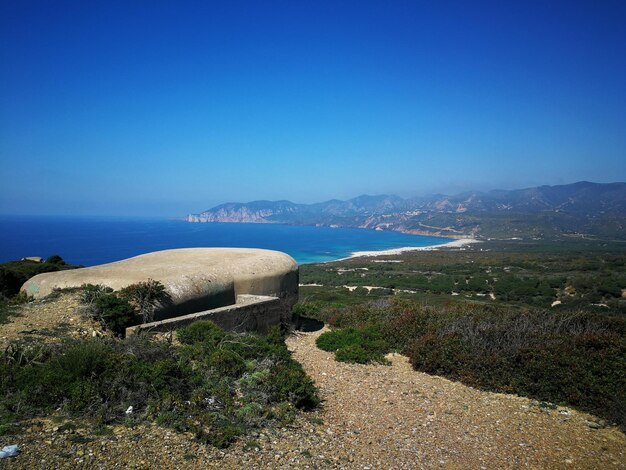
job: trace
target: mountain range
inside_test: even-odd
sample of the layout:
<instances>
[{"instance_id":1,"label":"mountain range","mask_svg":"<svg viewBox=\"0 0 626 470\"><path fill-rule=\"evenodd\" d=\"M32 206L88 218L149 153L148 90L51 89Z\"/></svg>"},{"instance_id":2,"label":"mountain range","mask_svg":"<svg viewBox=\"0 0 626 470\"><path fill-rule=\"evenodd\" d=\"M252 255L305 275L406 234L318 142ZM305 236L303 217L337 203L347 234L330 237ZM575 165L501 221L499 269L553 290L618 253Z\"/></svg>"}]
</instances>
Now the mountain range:
<instances>
[{"instance_id":1,"label":"mountain range","mask_svg":"<svg viewBox=\"0 0 626 470\"><path fill-rule=\"evenodd\" d=\"M300 204L285 200L222 204L197 214L189 214L185 219L190 222L282 223L297 225L316 225L336 227L354 227L451 237L506 238L557 238L561 236L589 236L610 239L626 239L626 183L595 183L583 181L567 185L545 186L514 190L472 191L451 196L439 194L406 199L393 195L364 195L344 201L335 199L313 204Z\"/></svg>"}]
</instances>

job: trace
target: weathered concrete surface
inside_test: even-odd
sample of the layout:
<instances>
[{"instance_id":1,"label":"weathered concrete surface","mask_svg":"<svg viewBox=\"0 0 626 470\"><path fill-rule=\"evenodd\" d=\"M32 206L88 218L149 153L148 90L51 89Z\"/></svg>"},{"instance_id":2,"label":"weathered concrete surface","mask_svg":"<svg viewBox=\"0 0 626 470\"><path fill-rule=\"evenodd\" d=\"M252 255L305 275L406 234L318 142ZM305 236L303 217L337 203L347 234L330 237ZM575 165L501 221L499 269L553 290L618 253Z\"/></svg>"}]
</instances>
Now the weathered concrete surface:
<instances>
[{"instance_id":1,"label":"weathered concrete surface","mask_svg":"<svg viewBox=\"0 0 626 470\"><path fill-rule=\"evenodd\" d=\"M160 281L165 287L171 299L155 311L155 320L202 311L234 304L238 296L244 294L274 296L290 307L298 300L298 264L285 253L270 250L239 248L188 248L154 252L116 262L80 269L40 274L32 278L23 285L21 290L36 298L46 297L55 288L78 287L86 283L105 285L117 290L138 282L152 279Z\"/></svg>"},{"instance_id":2,"label":"weathered concrete surface","mask_svg":"<svg viewBox=\"0 0 626 470\"><path fill-rule=\"evenodd\" d=\"M272 326L279 325L289 312L286 304L276 297L251 295L239 295L236 304L205 311L174 317L163 320L138 325L126 328L126 337L143 331L160 332L173 330L189 324L197 320L210 320L225 330L238 332L249 331L265 332Z\"/></svg>"}]
</instances>

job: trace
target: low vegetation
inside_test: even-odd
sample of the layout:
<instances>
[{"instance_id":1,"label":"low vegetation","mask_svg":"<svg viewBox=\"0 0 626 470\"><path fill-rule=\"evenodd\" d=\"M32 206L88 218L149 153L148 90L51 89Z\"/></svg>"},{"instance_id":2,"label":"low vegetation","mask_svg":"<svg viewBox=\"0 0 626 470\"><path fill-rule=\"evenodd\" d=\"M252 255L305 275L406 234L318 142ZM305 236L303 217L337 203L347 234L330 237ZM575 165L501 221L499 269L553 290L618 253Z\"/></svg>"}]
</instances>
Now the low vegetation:
<instances>
[{"instance_id":1,"label":"low vegetation","mask_svg":"<svg viewBox=\"0 0 626 470\"><path fill-rule=\"evenodd\" d=\"M192 432L199 441L223 448L248 430L273 423L284 424L293 418L297 409L312 409L319 403L315 387L297 362L292 359L279 332L274 331L267 335L237 335L225 332L210 322L200 321L177 331L178 341L158 341L143 337L133 337L122 340L99 338L45 345L37 343L13 343L0 357L0 432L7 432L29 418L57 412L72 418L90 420L97 426L119 423L134 424L153 421L176 430Z\"/></svg>"},{"instance_id":2,"label":"low vegetation","mask_svg":"<svg viewBox=\"0 0 626 470\"><path fill-rule=\"evenodd\" d=\"M335 352L337 361L360 363L378 362L385 364L388 362L383 356L390 350L389 344L383 339L381 332L381 328L377 325L363 327L358 329L352 328L341 329L327 332L318 337L316 344L320 349L331 352Z\"/></svg>"},{"instance_id":3,"label":"low vegetation","mask_svg":"<svg viewBox=\"0 0 626 470\"><path fill-rule=\"evenodd\" d=\"M302 266L302 284L319 284L325 287L360 286L377 287L368 291L357 289L349 296L343 296L347 303L351 298L375 295L379 297L389 295L388 289L392 289L401 294L414 293L430 300L436 295L471 297L475 300L494 298L497 302L517 306L549 307L557 300L561 308L604 310L617 311L622 297L622 289L626 289L626 260L621 249L589 251L585 244L571 243L569 252L563 253L552 246L535 246L531 244L495 243L477 245L465 251L443 252L424 252L412 255L390 256L386 262L364 258L338 263ZM319 293L324 298L314 297L327 302L333 294L324 289L303 288L303 295Z\"/></svg>"},{"instance_id":4,"label":"low vegetation","mask_svg":"<svg viewBox=\"0 0 626 470\"><path fill-rule=\"evenodd\" d=\"M102 326L118 335L123 336L126 328L133 325L152 321L156 307L169 301L169 296L161 282L151 279L130 285L115 293L109 286L86 284L82 286L82 301L84 305L84 312L101 322Z\"/></svg>"},{"instance_id":5,"label":"low vegetation","mask_svg":"<svg viewBox=\"0 0 626 470\"><path fill-rule=\"evenodd\" d=\"M16 295L9 299L0 295L0 325L9 321L10 317L16 315L18 312L17 307L22 304L27 302L29 298L25 293L21 293Z\"/></svg>"},{"instance_id":6,"label":"low vegetation","mask_svg":"<svg viewBox=\"0 0 626 470\"><path fill-rule=\"evenodd\" d=\"M0 264L0 324L8 322L11 316L16 314L17 310L14 306L24 303L29 300L28 296L24 293L20 291L21 286L29 279L37 274L62 270L73 269L80 267L68 264L58 255L54 255L42 262L27 260L13 261Z\"/></svg>"},{"instance_id":7,"label":"low vegetation","mask_svg":"<svg viewBox=\"0 0 626 470\"><path fill-rule=\"evenodd\" d=\"M530 245L498 242L484 244L465 251L414 253L390 257L389 261L358 259L329 264L303 266L302 283L322 285L301 288L303 301L296 309L299 315L324 321L333 329L318 338L318 347L335 352L337 360L352 362L380 362L386 353L396 351L406 354L415 370L444 376L486 390L518 394L552 403L574 406L626 427L626 319L623 293L626 286L626 259L621 248L610 250L597 244L592 248L575 243L564 250L562 246ZM378 287L382 289L345 289L344 285Z\"/></svg>"},{"instance_id":8,"label":"low vegetation","mask_svg":"<svg viewBox=\"0 0 626 470\"><path fill-rule=\"evenodd\" d=\"M555 313L530 309L517 312L501 308L452 302L446 306L432 307L406 300L393 299L373 303L312 312L327 321L334 329L318 337L318 346L324 350L335 351L337 360L360 362L379 361L384 354L395 350L406 354L415 370L448 377L474 387L500 392L514 393L553 403L571 405L626 426L626 317L619 315L576 313Z\"/></svg>"},{"instance_id":9,"label":"low vegetation","mask_svg":"<svg viewBox=\"0 0 626 470\"><path fill-rule=\"evenodd\" d=\"M79 266L68 264L58 255L52 255L43 262L28 260L13 261L0 264L0 295L9 299L19 294L21 286L30 278L38 274L78 268Z\"/></svg>"},{"instance_id":10,"label":"low vegetation","mask_svg":"<svg viewBox=\"0 0 626 470\"><path fill-rule=\"evenodd\" d=\"M141 316L143 323L153 322L154 318L154 313L157 306L169 302L170 298L163 284L155 280L149 279L145 281L130 285L120 290L119 295L122 298L127 300Z\"/></svg>"}]
</instances>

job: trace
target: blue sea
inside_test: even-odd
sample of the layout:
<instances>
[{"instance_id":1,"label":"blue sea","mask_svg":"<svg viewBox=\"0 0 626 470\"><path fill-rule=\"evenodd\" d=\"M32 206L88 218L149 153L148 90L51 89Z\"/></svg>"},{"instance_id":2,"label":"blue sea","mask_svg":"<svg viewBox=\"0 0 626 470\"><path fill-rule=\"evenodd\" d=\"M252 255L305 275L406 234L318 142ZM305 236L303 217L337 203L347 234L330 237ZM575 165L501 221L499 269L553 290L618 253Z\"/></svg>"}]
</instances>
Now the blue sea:
<instances>
[{"instance_id":1,"label":"blue sea","mask_svg":"<svg viewBox=\"0 0 626 470\"><path fill-rule=\"evenodd\" d=\"M404 234L396 232L361 229L302 226L293 226L278 224L192 223L180 220L101 217L4 216L0 216L0 262L15 260L28 256L40 256L44 258L58 254L68 263L90 266L119 260L149 252L168 249L194 247L249 247L271 249L286 252L300 264L330 261L350 256L354 251L375 251L410 246L427 246L444 243L447 239Z\"/></svg>"}]
</instances>

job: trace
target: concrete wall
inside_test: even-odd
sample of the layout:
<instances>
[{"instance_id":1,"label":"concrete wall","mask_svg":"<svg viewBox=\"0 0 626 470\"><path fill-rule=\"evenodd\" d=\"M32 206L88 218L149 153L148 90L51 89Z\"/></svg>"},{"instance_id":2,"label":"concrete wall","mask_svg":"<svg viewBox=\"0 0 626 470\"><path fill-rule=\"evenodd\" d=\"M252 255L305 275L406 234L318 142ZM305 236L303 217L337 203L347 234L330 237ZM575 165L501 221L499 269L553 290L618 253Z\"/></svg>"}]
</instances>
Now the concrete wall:
<instances>
[{"instance_id":1,"label":"concrete wall","mask_svg":"<svg viewBox=\"0 0 626 470\"><path fill-rule=\"evenodd\" d=\"M279 277L273 273L265 274L257 273L244 276L240 276L234 280L234 293L236 297L247 294L273 296L281 299L292 307L298 302L299 288L299 270L296 268L290 271L284 271Z\"/></svg>"},{"instance_id":2,"label":"concrete wall","mask_svg":"<svg viewBox=\"0 0 626 470\"><path fill-rule=\"evenodd\" d=\"M142 331L154 331L158 332L171 331L199 320L210 320L226 330L235 332L252 331L265 332L270 328L288 320L291 315L291 305L277 297L246 295L239 295L236 304L153 322L134 326L126 329L126 336L136 334Z\"/></svg>"}]
</instances>

